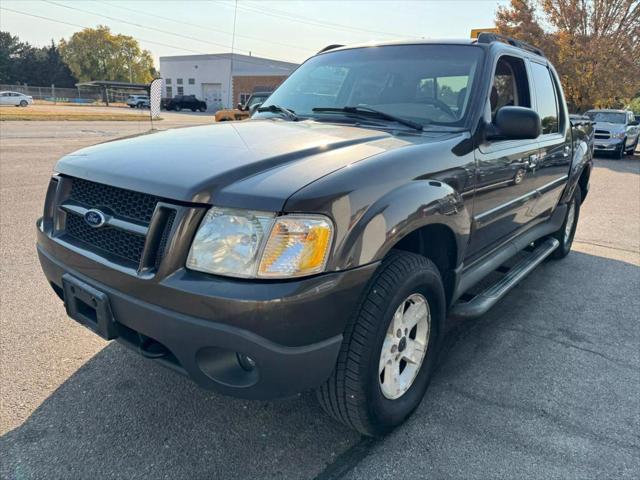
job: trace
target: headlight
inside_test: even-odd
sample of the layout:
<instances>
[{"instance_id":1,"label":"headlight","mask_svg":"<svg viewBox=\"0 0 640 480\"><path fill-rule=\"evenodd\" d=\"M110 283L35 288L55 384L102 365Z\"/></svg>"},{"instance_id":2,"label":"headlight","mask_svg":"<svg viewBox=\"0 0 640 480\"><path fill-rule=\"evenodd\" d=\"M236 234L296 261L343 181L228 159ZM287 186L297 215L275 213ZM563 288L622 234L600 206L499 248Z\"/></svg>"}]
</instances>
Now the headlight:
<instances>
[{"instance_id":1,"label":"headlight","mask_svg":"<svg viewBox=\"0 0 640 480\"><path fill-rule=\"evenodd\" d=\"M324 270L329 255L333 234L333 225L329 219L320 215L291 215L276 217L274 213L240 210L214 207L209 210L198 229L187 259L187 267L191 269L221 275L246 278L290 278L318 273Z\"/></svg>"},{"instance_id":2,"label":"headlight","mask_svg":"<svg viewBox=\"0 0 640 480\"><path fill-rule=\"evenodd\" d=\"M617 139L621 139L625 137L626 133L624 132L612 132L611 135L611 137Z\"/></svg>"}]
</instances>

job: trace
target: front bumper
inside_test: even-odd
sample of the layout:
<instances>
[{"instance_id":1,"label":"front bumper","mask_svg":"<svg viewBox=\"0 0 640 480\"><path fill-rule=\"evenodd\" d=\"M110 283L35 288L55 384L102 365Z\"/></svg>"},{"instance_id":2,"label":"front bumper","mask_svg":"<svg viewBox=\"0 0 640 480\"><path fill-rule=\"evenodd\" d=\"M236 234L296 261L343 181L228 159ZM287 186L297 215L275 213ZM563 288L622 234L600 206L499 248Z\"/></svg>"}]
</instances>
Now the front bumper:
<instances>
[{"instance_id":1,"label":"front bumper","mask_svg":"<svg viewBox=\"0 0 640 480\"><path fill-rule=\"evenodd\" d=\"M188 376L202 387L237 397L266 399L290 395L322 384L330 375L335 365L346 323L356 307L361 293L377 265L373 264L344 272L337 272L299 280L282 282L238 281L197 274L182 269L161 280L131 278L129 274L115 271L62 245L39 228L37 250L44 273L58 295L62 297L71 315L73 299L69 290L69 281L89 292L100 292L106 299L106 309L113 320L108 337L115 339L145 356ZM256 366L249 370L238 358L238 354L250 357ZM80 320L86 326L104 335L104 331L91 322Z\"/></svg>"},{"instance_id":2,"label":"front bumper","mask_svg":"<svg viewBox=\"0 0 640 480\"><path fill-rule=\"evenodd\" d=\"M613 152L618 151L622 147L624 139L613 138L607 139L597 139L597 137L594 141L594 150L604 152Z\"/></svg>"}]
</instances>

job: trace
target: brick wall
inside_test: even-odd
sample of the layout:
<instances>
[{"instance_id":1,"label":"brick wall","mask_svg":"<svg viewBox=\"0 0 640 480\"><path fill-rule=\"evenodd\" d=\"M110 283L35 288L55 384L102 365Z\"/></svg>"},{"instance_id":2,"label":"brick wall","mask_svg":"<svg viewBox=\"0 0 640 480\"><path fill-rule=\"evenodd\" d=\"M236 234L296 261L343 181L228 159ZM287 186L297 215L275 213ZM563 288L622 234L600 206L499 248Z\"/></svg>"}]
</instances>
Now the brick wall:
<instances>
[{"instance_id":1,"label":"brick wall","mask_svg":"<svg viewBox=\"0 0 640 480\"><path fill-rule=\"evenodd\" d=\"M240 102L241 94L250 94L256 91L272 91L286 79L286 76L235 76L233 79L233 108Z\"/></svg>"}]
</instances>

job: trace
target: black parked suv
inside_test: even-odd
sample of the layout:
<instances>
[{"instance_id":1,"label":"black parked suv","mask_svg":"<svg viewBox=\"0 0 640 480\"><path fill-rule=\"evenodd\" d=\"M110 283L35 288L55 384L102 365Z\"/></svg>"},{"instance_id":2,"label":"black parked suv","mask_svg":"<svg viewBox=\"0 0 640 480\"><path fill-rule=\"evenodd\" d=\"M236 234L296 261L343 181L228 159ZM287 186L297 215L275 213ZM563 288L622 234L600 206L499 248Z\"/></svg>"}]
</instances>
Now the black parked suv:
<instances>
[{"instance_id":1,"label":"black parked suv","mask_svg":"<svg viewBox=\"0 0 640 480\"><path fill-rule=\"evenodd\" d=\"M192 111L198 111L205 112L207 108L207 104L203 101L196 98L195 95L178 95L170 99L165 99L162 103L162 107L167 110L181 111L183 109L189 109Z\"/></svg>"},{"instance_id":2,"label":"black parked suv","mask_svg":"<svg viewBox=\"0 0 640 480\"><path fill-rule=\"evenodd\" d=\"M545 258L564 258L570 251L582 203L588 192L592 155L584 129L572 128L557 73L538 49L504 37L482 33L477 41L422 41L325 49L298 68L246 122L222 123L147 134L90 147L60 159L49 185L42 218L38 220L38 254L46 277L65 304L68 315L106 339L116 339L140 354L186 375L205 388L244 398L272 398L316 388L320 403L331 416L367 435L381 435L403 421L417 407L428 385L448 318L470 318L483 314Z\"/></svg>"}]
</instances>

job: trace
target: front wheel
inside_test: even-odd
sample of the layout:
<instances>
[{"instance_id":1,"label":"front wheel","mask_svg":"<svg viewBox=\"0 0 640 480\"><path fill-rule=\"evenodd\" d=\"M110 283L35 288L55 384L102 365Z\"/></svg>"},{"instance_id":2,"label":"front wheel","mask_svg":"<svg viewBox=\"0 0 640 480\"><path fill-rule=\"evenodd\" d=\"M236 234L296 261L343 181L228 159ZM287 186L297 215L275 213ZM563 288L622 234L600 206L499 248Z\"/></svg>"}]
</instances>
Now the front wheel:
<instances>
[{"instance_id":1,"label":"front wheel","mask_svg":"<svg viewBox=\"0 0 640 480\"><path fill-rule=\"evenodd\" d=\"M179 105L178 105L174 107L174 109L176 112L180 112L182 109L183 108Z\"/></svg>"},{"instance_id":2,"label":"front wheel","mask_svg":"<svg viewBox=\"0 0 640 480\"><path fill-rule=\"evenodd\" d=\"M385 434L404 421L421 402L435 365L440 332L445 318L445 296L441 276L436 266L425 257L402 251L392 251L377 270L357 310L347 327L335 370L327 382L318 389L317 396L321 405L330 416L365 435L376 436Z\"/></svg>"},{"instance_id":3,"label":"front wheel","mask_svg":"<svg viewBox=\"0 0 640 480\"><path fill-rule=\"evenodd\" d=\"M579 186L576 186L574 194L567 206L567 212L562 227L556 232L551 235L561 243L553 252L550 257L554 259L561 259L566 257L570 252L575 235L580 211L581 199L581 191Z\"/></svg>"},{"instance_id":4,"label":"front wheel","mask_svg":"<svg viewBox=\"0 0 640 480\"><path fill-rule=\"evenodd\" d=\"M626 138L623 140L619 150L617 153L617 158L619 159L623 159L625 155L626 151L626 147L625 149L626 143Z\"/></svg>"},{"instance_id":5,"label":"front wheel","mask_svg":"<svg viewBox=\"0 0 640 480\"><path fill-rule=\"evenodd\" d=\"M19 105L21 106L19 107L26 107L28 106L28 102L25 100L21 100Z\"/></svg>"}]
</instances>

